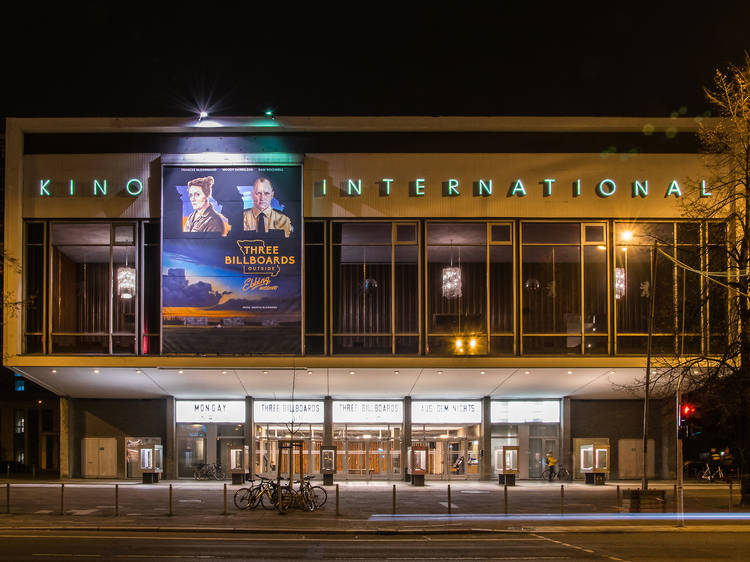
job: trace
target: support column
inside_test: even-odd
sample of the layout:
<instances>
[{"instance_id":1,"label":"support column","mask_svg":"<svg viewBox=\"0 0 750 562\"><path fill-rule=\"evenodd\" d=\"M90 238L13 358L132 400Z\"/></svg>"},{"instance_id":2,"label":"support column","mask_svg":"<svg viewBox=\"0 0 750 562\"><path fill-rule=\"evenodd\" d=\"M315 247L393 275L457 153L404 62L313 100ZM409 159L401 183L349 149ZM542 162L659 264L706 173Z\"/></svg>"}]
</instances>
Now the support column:
<instances>
[{"instance_id":1,"label":"support column","mask_svg":"<svg viewBox=\"0 0 750 562\"><path fill-rule=\"evenodd\" d=\"M324 396L324 416L323 439L323 446L333 446L333 436L332 403L333 401L331 396Z\"/></svg>"},{"instance_id":2,"label":"support column","mask_svg":"<svg viewBox=\"0 0 750 562\"><path fill-rule=\"evenodd\" d=\"M573 463L571 426L571 401L570 397L564 397L561 402L561 431L560 454L560 461L561 465L568 469L572 476L573 472Z\"/></svg>"},{"instance_id":3,"label":"support column","mask_svg":"<svg viewBox=\"0 0 750 562\"><path fill-rule=\"evenodd\" d=\"M178 456L176 435L175 414L176 407L174 396L165 398L165 435L166 439L164 445L164 475L165 479L173 480L177 479L178 473Z\"/></svg>"},{"instance_id":4,"label":"support column","mask_svg":"<svg viewBox=\"0 0 750 562\"><path fill-rule=\"evenodd\" d=\"M248 447L249 451L249 465L246 471L250 474L250 478L254 478L255 468L255 443L253 430L254 420L254 407L253 409L254 399L250 396L246 396L245 401L245 412L244 435L244 442Z\"/></svg>"},{"instance_id":5,"label":"support column","mask_svg":"<svg viewBox=\"0 0 750 562\"><path fill-rule=\"evenodd\" d=\"M74 457L72 444L73 438L73 421L72 417L73 411L71 400L70 398L59 397L59 413L60 417L59 430L59 471L61 479L71 478L73 471L73 461Z\"/></svg>"},{"instance_id":6,"label":"support column","mask_svg":"<svg viewBox=\"0 0 750 562\"><path fill-rule=\"evenodd\" d=\"M491 397L485 396L482 400L482 419L480 441L480 480L491 480L492 475L491 427Z\"/></svg>"},{"instance_id":7,"label":"support column","mask_svg":"<svg viewBox=\"0 0 750 562\"><path fill-rule=\"evenodd\" d=\"M401 467L402 479L408 482L410 478L407 472L408 462L408 449L412 444L412 400L410 396L405 396L403 403L403 418L404 420L402 432L401 449Z\"/></svg>"}]
</instances>

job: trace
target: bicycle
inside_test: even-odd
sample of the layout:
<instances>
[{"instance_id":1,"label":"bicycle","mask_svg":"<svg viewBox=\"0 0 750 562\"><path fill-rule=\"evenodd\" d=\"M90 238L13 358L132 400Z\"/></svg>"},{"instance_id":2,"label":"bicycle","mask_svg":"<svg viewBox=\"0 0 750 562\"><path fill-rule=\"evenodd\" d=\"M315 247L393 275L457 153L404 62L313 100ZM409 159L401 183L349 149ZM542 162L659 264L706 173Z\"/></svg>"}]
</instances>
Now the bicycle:
<instances>
[{"instance_id":1,"label":"bicycle","mask_svg":"<svg viewBox=\"0 0 750 562\"><path fill-rule=\"evenodd\" d=\"M209 479L222 480L226 478L220 464L214 463L209 464L204 464L195 469L193 477L197 480L211 480Z\"/></svg>"},{"instance_id":2,"label":"bicycle","mask_svg":"<svg viewBox=\"0 0 750 562\"><path fill-rule=\"evenodd\" d=\"M712 466L709 464L707 462L705 468L700 475L700 479L707 480L710 482L714 482L716 480L726 480L725 476L720 465L716 465Z\"/></svg>"},{"instance_id":3,"label":"bicycle","mask_svg":"<svg viewBox=\"0 0 750 562\"><path fill-rule=\"evenodd\" d=\"M544 480L551 481L555 479L562 481L569 481L573 478L571 474L566 468L561 466L556 472L552 472L553 469L549 467L544 470L542 474L542 479Z\"/></svg>"}]
</instances>

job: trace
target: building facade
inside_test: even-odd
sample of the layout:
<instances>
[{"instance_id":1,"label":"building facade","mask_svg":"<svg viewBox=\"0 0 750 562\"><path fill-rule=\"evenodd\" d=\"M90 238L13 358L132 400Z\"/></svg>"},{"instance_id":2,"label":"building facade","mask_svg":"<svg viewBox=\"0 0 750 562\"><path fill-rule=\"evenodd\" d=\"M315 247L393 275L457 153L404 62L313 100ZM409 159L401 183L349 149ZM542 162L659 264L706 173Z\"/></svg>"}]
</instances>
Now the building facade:
<instances>
[{"instance_id":1,"label":"building facade","mask_svg":"<svg viewBox=\"0 0 750 562\"><path fill-rule=\"evenodd\" d=\"M639 478L642 464L643 397L630 387L644 375L650 299L659 303L652 332L655 355L719 354L726 340L727 299L679 264L705 270L711 263L711 248L725 244L724 225L685 217L680 203L692 193L710 198L710 184L694 144L695 121L687 119L545 118L279 118L205 119L8 119L6 137L6 254L20 265L5 269L6 292L24 305L20 314L6 308L4 326L5 366L60 396L58 460L61 476L138 477L137 449L150 444L162 444L167 478L190 477L202 463L230 464L231 451L247 446L253 473L276 473L280 440L302 439L304 471L319 473L321 445L337 446L337 478L404 479L408 447L422 443L428 450L428 478L490 479L499 471L502 447L518 447L520 478L540 478L545 453L551 451L580 478L583 446L608 445L607 473L614 478ZM662 397L651 404L648 456L650 476L674 475L674 400Z\"/></svg>"}]
</instances>

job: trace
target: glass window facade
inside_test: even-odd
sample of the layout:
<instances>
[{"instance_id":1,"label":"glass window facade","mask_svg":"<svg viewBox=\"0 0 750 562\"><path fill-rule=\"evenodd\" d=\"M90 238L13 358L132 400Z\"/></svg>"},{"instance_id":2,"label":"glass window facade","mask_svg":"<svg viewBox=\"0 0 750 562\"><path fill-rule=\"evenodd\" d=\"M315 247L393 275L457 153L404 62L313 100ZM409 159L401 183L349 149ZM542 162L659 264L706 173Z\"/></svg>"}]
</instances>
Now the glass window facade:
<instances>
[{"instance_id":1,"label":"glass window facade","mask_svg":"<svg viewBox=\"0 0 750 562\"><path fill-rule=\"evenodd\" d=\"M724 288L706 280L694 271L726 271L726 227L720 223L677 221L493 221L447 220L353 221L316 219L305 222L304 317L305 355L558 355L643 355L646 351L650 294L657 298L653 343L656 354L720 353L725 349L730 305ZM158 221L33 221L25 223L23 326L25 354L160 354L160 227Z\"/></svg>"}]
</instances>

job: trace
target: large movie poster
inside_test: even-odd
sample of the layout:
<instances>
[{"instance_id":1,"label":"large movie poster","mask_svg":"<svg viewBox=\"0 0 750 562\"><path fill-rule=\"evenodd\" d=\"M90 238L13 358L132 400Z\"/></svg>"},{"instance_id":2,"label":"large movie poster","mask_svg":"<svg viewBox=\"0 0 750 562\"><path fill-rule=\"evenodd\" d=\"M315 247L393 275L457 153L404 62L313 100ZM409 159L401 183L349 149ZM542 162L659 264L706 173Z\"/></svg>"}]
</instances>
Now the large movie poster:
<instances>
[{"instance_id":1,"label":"large movie poster","mask_svg":"<svg viewBox=\"0 0 750 562\"><path fill-rule=\"evenodd\" d=\"M234 354L301 354L301 242L302 238L301 171L300 166L250 166L216 167L175 165L163 167L162 225L162 353Z\"/></svg>"}]
</instances>

